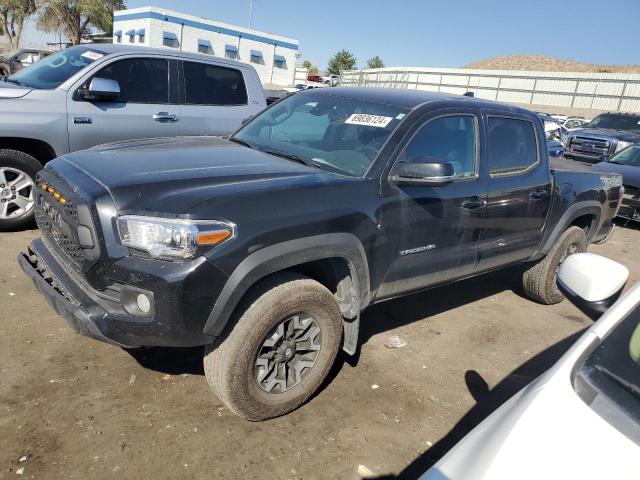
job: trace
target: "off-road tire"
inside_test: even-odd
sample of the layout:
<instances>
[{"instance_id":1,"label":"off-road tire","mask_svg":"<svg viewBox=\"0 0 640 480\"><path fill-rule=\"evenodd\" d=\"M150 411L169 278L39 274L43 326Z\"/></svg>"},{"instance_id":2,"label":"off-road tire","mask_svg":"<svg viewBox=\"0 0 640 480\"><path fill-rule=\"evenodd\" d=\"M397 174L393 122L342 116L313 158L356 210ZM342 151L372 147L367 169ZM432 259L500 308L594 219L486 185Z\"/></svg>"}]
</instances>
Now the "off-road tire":
<instances>
[{"instance_id":1,"label":"off-road tire","mask_svg":"<svg viewBox=\"0 0 640 480\"><path fill-rule=\"evenodd\" d=\"M20 151L8 149L0 149L0 168L5 167L11 167L19 170L30 176L35 185L36 174L43 168L42 164L32 156ZM16 218L4 219L0 219L0 231L13 231L35 226L34 217L34 211L33 209L25 215Z\"/></svg>"},{"instance_id":2,"label":"off-road tire","mask_svg":"<svg viewBox=\"0 0 640 480\"><path fill-rule=\"evenodd\" d=\"M330 291L318 282L298 274L286 273L276 275L253 287L230 322L230 326L219 340L205 349L204 368L207 380L214 393L231 411L250 421L260 421L283 415L301 406L320 386L332 367L340 346L342 334L342 317L336 300ZM321 346L314 365L296 386L281 393L271 393L264 390L258 383L254 374L254 365L258 352L267 336L282 320L302 312L312 317L321 329Z\"/></svg>"},{"instance_id":3,"label":"off-road tire","mask_svg":"<svg viewBox=\"0 0 640 480\"><path fill-rule=\"evenodd\" d=\"M569 250L576 249L574 253L587 252L587 238L584 230L576 226L572 226L565 231L560 237L557 242L544 258L540 260L525 271L523 275L523 286L525 294L531 299L543 304L549 305L561 302L564 298L556 283L557 273L559 266L569 253Z\"/></svg>"}]
</instances>

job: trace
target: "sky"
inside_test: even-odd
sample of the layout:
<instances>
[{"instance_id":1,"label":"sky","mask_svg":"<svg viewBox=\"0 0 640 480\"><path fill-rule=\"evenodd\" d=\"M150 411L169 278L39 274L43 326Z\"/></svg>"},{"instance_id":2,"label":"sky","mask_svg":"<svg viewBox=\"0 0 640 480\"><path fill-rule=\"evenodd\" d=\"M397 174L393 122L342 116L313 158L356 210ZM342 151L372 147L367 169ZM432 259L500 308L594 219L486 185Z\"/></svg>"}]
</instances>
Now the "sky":
<instances>
[{"instance_id":1,"label":"sky","mask_svg":"<svg viewBox=\"0 0 640 480\"><path fill-rule=\"evenodd\" d=\"M640 49L637 44L640 21L640 0L385 0L254 0L253 25L255 29L300 40L301 61L307 59L324 70L331 56L341 49L347 49L355 55L359 68L370 58L378 54L388 66L460 67L475 60L510 54L538 54L591 63L606 64L640 64ZM249 0L127 0L127 7L132 8L152 5L228 23L249 26ZM55 37L37 33L32 25L25 37L27 43L43 43Z\"/></svg>"}]
</instances>

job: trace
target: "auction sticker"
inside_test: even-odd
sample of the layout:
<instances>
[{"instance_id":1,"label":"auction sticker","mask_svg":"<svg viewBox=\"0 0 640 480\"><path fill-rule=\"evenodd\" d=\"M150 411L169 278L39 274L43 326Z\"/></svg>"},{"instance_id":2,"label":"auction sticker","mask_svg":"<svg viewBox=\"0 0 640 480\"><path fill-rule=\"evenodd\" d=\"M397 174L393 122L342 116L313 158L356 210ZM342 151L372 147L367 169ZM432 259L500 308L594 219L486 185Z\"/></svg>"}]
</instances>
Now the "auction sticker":
<instances>
[{"instance_id":1,"label":"auction sticker","mask_svg":"<svg viewBox=\"0 0 640 480\"><path fill-rule=\"evenodd\" d=\"M104 55L97 52L91 51L87 51L83 53L82 52L81 56L89 59L93 61L100 59Z\"/></svg>"},{"instance_id":2,"label":"auction sticker","mask_svg":"<svg viewBox=\"0 0 640 480\"><path fill-rule=\"evenodd\" d=\"M347 124L352 124L356 125L376 127L380 128L384 128L394 119L391 117L382 116L366 114L358 113L360 114L353 114L344 122Z\"/></svg>"}]
</instances>

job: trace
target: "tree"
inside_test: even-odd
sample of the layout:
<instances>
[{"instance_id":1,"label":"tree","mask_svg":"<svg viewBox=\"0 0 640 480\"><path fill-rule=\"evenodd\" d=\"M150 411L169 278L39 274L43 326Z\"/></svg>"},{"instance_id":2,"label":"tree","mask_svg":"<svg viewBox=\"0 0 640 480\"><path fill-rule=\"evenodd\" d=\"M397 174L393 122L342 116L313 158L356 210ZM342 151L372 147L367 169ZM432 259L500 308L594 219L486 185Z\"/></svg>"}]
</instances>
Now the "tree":
<instances>
[{"instance_id":1,"label":"tree","mask_svg":"<svg viewBox=\"0 0 640 480\"><path fill-rule=\"evenodd\" d=\"M0 0L0 35L6 36L9 50L15 50L19 48L24 25L26 20L34 14L36 10L35 0Z\"/></svg>"},{"instance_id":2,"label":"tree","mask_svg":"<svg viewBox=\"0 0 640 480\"><path fill-rule=\"evenodd\" d=\"M38 18L38 27L46 32L64 31L73 45L79 44L84 36L88 35L92 26L105 32L111 32L113 27L113 11L126 8L124 0L52 0L43 2Z\"/></svg>"},{"instance_id":3,"label":"tree","mask_svg":"<svg viewBox=\"0 0 640 480\"><path fill-rule=\"evenodd\" d=\"M310 69L312 67L312 63L308 60L304 60L302 64L303 68L308 69Z\"/></svg>"},{"instance_id":4,"label":"tree","mask_svg":"<svg viewBox=\"0 0 640 480\"><path fill-rule=\"evenodd\" d=\"M376 57L370 58L367 62L367 68L369 69L384 68L385 66L384 62L382 60L379 56L374 56Z\"/></svg>"},{"instance_id":5,"label":"tree","mask_svg":"<svg viewBox=\"0 0 640 480\"><path fill-rule=\"evenodd\" d=\"M348 51L343 49L338 52L329 60L327 69L328 73L334 75L338 75L344 70L351 70L355 68L356 63L356 59L353 54Z\"/></svg>"}]
</instances>

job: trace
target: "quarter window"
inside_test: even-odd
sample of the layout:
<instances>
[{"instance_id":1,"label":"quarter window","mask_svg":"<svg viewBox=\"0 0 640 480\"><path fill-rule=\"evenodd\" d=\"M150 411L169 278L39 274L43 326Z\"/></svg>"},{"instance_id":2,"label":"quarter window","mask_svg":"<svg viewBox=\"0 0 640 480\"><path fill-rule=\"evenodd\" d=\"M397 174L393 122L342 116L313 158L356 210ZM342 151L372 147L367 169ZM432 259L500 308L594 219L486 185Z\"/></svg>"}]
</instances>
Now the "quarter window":
<instances>
[{"instance_id":1,"label":"quarter window","mask_svg":"<svg viewBox=\"0 0 640 480\"><path fill-rule=\"evenodd\" d=\"M489 117L488 124L488 157L490 174L518 173L526 170L538 162L538 150L534 125L531 121L510 118L494 117Z\"/></svg>"},{"instance_id":2,"label":"quarter window","mask_svg":"<svg viewBox=\"0 0 640 480\"><path fill-rule=\"evenodd\" d=\"M169 91L168 76L168 60L139 58L123 60L110 64L99 72L96 77L116 80L120 87L122 101L132 103L157 104L168 104Z\"/></svg>"},{"instance_id":3,"label":"quarter window","mask_svg":"<svg viewBox=\"0 0 640 480\"><path fill-rule=\"evenodd\" d=\"M184 62L185 96L185 103L192 105L247 105L247 93L242 73L235 69L200 63Z\"/></svg>"},{"instance_id":4,"label":"quarter window","mask_svg":"<svg viewBox=\"0 0 640 480\"><path fill-rule=\"evenodd\" d=\"M452 115L433 119L427 122L414 136L404 150L404 162L411 162L421 157L428 156L444 163L450 163L453 167L455 176L462 178L474 177L476 172L476 144L477 138L475 117L470 115Z\"/></svg>"}]
</instances>

